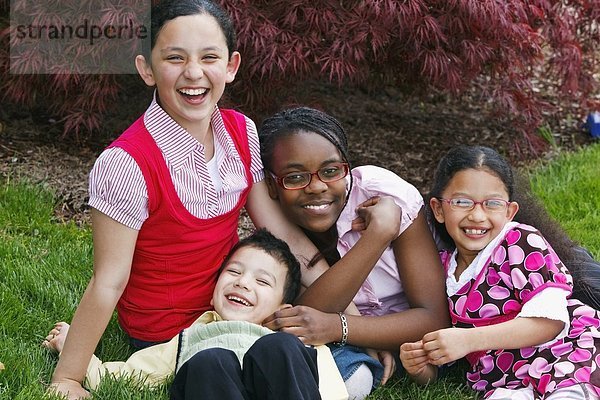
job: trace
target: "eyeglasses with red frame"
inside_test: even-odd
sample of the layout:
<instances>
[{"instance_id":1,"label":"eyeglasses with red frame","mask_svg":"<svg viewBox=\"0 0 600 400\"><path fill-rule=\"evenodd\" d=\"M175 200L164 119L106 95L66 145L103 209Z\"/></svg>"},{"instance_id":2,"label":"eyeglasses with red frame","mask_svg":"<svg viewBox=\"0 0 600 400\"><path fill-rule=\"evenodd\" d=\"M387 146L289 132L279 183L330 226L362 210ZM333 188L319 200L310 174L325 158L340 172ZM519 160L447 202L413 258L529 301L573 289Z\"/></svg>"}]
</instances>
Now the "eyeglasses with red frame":
<instances>
[{"instance_id":1,"label":"eyeglasses with red frame","mask_svg":"<svg viewBox=\"0 0 600 400\"><path fill-rule=\"evenodd\" d=\"M493 199L487 199L480 201L475 201L469 198L451 198L449 199L439 198L437 199L450 205L452 210L469 211L474 209L477 204L481 204L484 210L488 212L501 212L506 210L510 202L503 199L491 198Z\"/></svg>"},{"instance_id":2,"label":"eyeglasses with red frame","mask_svg":"<svg viewBox=\"0 0 600 400\"><path fill-rule=\"evenodd\" d=\"M325 183L331 183L343 179L348 175L349 171L348 163L332 163L314 172L310 172L306 171L289 173L282 176L278 176L269 171L274 180L283 188L289 190L298 190L309 186L312 181L313 176L315 176L321 181Z\"/></svg>"}]
</instances>

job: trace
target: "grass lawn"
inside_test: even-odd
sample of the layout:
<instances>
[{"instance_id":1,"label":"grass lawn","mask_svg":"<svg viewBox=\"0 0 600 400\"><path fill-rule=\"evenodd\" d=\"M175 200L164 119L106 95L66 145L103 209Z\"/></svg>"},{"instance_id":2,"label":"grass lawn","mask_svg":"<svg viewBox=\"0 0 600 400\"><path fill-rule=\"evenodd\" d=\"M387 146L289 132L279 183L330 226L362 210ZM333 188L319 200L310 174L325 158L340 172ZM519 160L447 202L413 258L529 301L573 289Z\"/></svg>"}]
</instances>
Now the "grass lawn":
<instances>
[{"instance_id":1,"label":"grass lawn","mask_svg":"<svg viewBox=\"0 0 600 400\"><path fill-rule=\"evenodd\" d=\"M563 227L573 239L585 246L591 251L595 259L600 260L600 235L598 235L598 226L600 226L600 143L587 147L575 153L564 153L551 163L535 168L531 174L531 183L533 191L541 200L550 213Z\"/></svg>"},{"instance_id":2,"label":"grass lawn","mask_svg":"<svg viewBox=\"0 0 600 400\"><path fill-rule=\"evenodd\" d=\"M25 400L44 398L44 391L56 362L56 357L40 347L40 343L55 321L64 319L69 320L92 273L92 259L91 231L87 228L80 229L73 224L53 221L54 197L42 187L4 182L0 184L0 361L5 369L0 371L0 399ZM573 154L565 154L549 164L536 167L531 173L532 186L554 217L563 225L570 235L592 251L596 258L600 258L600 237L596 234L600 221L600 145L596 144ZM395 379L372 394L368 399L433 399L450 400L473 399L473 393L463 385L463 367L454 367L447 377L425 389L416 386L405 379ZM155 389L139 388L129 382L107 379L95 393L96 399L168 399L166 386ZM123 360L131 351L124 336L113 318L96 352L103 360Z\"/></svg>"}]
</instances>

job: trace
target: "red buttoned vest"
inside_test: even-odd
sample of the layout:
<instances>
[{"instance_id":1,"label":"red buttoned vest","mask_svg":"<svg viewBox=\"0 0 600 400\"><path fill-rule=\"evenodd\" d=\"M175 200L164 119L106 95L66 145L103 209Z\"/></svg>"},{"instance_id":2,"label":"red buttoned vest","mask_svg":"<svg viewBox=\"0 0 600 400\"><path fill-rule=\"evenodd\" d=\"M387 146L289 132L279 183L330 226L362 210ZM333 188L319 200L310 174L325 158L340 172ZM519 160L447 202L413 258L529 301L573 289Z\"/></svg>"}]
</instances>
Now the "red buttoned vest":
<instances>
[{"instance_id":1,"label":"red buttoned vest","mask_svg":"<svg viewBox=\"0 0 600 400\"><path fill-rule=\"evenodd\" d=\"M224 123L244 164L248 187L242 194L236 206L228 213L209 219L197 218L185 209L178 196L161 152L140 118L108 147L120 147L132 156L142 171L147 187L149 202L149 216L142 226L137 239L129 281L117 305L118 319L120 325L129 336L146 341L160 341L169 340L191 324L203 312L211 309L210 302L221 262L238 239L237 228L240 209L244 206L252 183L250 168L251 159L244 116L232 110L221 110Z\"/></svg>"}]
</instances>

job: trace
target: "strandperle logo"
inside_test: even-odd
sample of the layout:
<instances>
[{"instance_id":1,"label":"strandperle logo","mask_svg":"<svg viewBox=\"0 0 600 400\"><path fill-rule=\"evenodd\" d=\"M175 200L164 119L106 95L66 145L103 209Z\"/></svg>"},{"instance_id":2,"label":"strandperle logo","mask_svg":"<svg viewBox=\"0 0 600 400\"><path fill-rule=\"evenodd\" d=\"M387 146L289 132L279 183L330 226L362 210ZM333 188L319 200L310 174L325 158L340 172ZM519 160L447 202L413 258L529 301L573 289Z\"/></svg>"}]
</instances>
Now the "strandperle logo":
<instances>
[{"instance_id":1,"label":"strandperle logo","mask_svg":"<svg viewBox=\"0 0 600 400\"><path fill-rule=\"evenodd\" d=\"M16 25L16 39L65 40L84 40L88 41L89 45L94 45L94 40L97 43L104 38L109 40L114 39L146 39L148 36L148 28L144 25L139 25L130 20L124 25L117 25L107 24L103 26L90 23L88 19L84 19L82 23L76 26L70 25Z\"/></svg>"},{"instance_id":2,"label":"strandperle logo","mask_svg":"<svg viewBox=\"0 0 600 400\"><path fill-rule=\"evenodd\" d=\"M10 12L10 74L136 74L134 59L137 54L142 54L150 38L150 18L151 0L131 2L96 0L56 0L49 2L26 0L12 0Z\"/></svg>"}]
</instances>

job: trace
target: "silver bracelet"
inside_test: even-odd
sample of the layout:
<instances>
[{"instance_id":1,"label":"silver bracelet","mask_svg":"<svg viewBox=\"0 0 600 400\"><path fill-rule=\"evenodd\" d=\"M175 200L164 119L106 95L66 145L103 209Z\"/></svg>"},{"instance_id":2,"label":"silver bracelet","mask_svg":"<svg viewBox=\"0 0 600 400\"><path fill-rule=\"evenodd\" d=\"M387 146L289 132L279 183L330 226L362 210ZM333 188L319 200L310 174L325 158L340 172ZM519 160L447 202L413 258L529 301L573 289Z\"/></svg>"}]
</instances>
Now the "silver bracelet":
<instances>
[{"instance_id":1,"label":"silver bracelet","mask_svg":"<svg viewBox=\"0 0 600 400\"><path fill-rule=\"evenodd\" d=\"M344 313L340 312L338 312L341 321L342 333L341 341L339 342L334 342L334 344L338 346L342 346L346 345L348 337L348 324L347 319Z\"/></svg>"}]
</instances>

